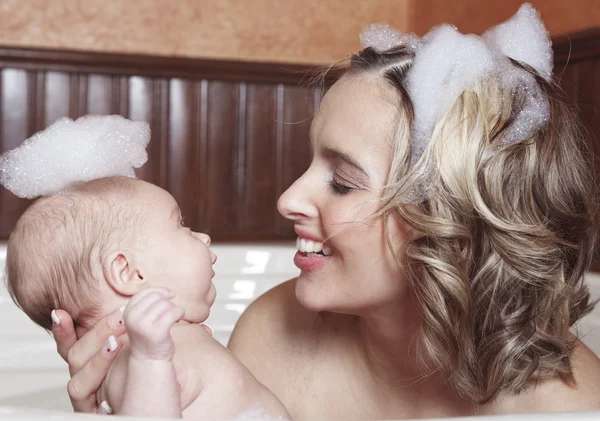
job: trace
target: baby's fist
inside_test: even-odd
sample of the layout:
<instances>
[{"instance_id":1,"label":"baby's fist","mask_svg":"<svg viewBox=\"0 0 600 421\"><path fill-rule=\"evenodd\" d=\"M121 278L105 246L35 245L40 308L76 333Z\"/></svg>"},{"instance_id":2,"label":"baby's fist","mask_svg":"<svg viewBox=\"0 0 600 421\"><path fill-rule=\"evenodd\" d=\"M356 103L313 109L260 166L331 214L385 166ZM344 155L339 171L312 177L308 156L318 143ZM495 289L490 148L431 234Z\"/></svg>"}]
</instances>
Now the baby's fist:
<instances>
[{"instance_id":1,"label":"baby's fist","mask_svg":"<svg viewBox=\"0 0 600 421\"><path fill-rule=\"evenodd\" d=\"M130 339L131 357L142 360L171 360L174 353L174 344L170 334L171 327L184 316L184 309L176 305L170 300L174 295L169 289L157 287L143 289L132 297L124 311L123 315L126 329Z\"/></svg>"}]
</instances>

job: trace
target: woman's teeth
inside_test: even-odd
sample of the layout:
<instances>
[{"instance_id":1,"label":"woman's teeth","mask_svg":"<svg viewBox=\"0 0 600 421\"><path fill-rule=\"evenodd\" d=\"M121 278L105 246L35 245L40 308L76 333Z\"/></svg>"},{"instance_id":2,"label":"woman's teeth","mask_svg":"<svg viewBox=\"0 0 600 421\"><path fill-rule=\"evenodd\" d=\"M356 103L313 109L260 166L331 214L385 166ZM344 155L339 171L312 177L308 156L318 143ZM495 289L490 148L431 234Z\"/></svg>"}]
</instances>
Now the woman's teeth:
<instances>
[{"instance_id":1,"label":"woman's teeth","mask_svg":"<svg viewBox=\"0 0 600 421\"><path fill-rule=\"evenodd\" d=\"M324 244L320 242L316 242L302 238L298 237L296 244L297 248L300 252L305 253L310 256L311 255L322 255L327 256L331 255L331 249L328 247L322 245Z\"/></svg>"}]
</instances>

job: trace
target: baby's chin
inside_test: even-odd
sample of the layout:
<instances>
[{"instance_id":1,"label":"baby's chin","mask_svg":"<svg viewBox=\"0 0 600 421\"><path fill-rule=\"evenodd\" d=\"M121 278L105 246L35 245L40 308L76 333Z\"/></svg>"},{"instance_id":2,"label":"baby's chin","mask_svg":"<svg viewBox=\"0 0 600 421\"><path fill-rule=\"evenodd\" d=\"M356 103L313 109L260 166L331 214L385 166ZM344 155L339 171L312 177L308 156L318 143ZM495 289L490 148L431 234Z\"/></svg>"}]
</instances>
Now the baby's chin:
<instances>
[{"instance_id":1,"label":"baby's chin","mask_svg":"<svg viewBox=\"0 0 600 421\"><path fill-rule=\"evenodd\" d=\"M194 308L188 311L187 307L184 316L181 321L194 324L199 324L206 321L210 314L210 307L203 303L200 305L198 305Z\"/></svg>"}]
</instances>

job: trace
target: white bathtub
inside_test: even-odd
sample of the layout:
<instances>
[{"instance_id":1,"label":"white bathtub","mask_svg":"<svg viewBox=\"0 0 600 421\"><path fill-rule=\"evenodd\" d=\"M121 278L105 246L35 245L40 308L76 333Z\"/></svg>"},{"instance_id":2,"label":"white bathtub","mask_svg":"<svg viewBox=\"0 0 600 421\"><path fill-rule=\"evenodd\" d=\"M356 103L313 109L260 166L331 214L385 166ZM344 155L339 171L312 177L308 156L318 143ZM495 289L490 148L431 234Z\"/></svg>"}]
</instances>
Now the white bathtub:
<instances>
[{"instance_id":1,"label":"white bathtub","mask_svg":"<svg viewBox=\"0 0 600 421\"><path fill-rule=\"evenodd\" d=\"M69 378L66 365L56 352L54 342L50 336L30 321L11 301L2 282L0 292L0 419L39 420L53 419L60 420L81 421L89 417L79 414L74 415L65 389ZM219 257L215 267L216 274L215 278L218 294L207 323L215 330L215 338L225 345L238 317L252 300L278 283L296 276L298 272L292 261L296 249L291 245L226 245L218 244L211 247ZM594 313L586 318L579 326L585 342L600 356L600 306ZM600 275L589 274L588 281L596 297L600 297ZM582 419L600 419L600 412L591 414L577 413L563 415L569 420ZM6 244L0 244L0 271L4 272ZM544 419L564 419L562 415L550 416L545 414ZM508 419L530 419L525 415ZM483 421L485 416L477 419Z\"/></svg>"}]
</instances>

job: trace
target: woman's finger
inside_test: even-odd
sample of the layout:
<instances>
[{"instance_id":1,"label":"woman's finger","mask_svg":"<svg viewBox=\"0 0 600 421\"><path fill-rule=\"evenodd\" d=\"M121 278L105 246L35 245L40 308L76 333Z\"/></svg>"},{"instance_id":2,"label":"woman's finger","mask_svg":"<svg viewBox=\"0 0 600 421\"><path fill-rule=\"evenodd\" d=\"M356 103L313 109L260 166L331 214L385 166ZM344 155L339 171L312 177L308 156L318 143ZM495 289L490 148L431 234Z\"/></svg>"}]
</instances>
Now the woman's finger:
<instances>
[{"instance_id":1,"label":"woman's finger","mask_svg":"<svg viewBox=\"0 0 600 421\"><path fill-rule=\"evenodd\" d=\"M121 310L117 310L112 314L101 319L84 334L67 352L67 356L66 360L69 365L71 375L77 373L98 351L107 341L110 336L118 337L125 332L125 327L123 321Z\"/></svg>"},{"instance_id":2,"label":"woman's finger","mask_svg":"<svg viewBox=\"0 0 600 421\"><path fill-rule=\"evenodd\" d=\"M66 361L68 353L72 346L76 343L77 339L72 319L66 311L60 310L52 310L51 317L53 322L52 329L53 336L57 346L57 350L60 356Z\"/></svg>"},{"instance_id":3,"label":"woman's finger","mask_svg":"<svg viewBox=\"0 0 600 421\"><path fill-rule=\"evenodd\" d=\"M117 339L112 335L96 354L92 356L82 368L73 375L67 386L67 390L73 407L76 412L97 412L96 394L108 372L110 366L114 360L121 346Z\"/></svg>"}]
</instances>

